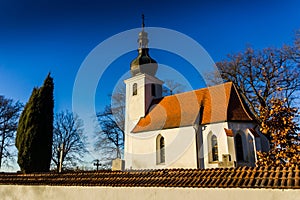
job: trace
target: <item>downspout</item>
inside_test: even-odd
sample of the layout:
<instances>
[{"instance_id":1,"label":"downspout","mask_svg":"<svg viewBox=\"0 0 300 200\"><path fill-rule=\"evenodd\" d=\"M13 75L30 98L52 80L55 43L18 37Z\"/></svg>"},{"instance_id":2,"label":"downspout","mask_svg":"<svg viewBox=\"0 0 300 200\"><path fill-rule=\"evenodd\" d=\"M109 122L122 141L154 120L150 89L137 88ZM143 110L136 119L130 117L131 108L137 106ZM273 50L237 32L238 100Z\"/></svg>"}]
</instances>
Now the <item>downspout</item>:
<instances>
[{"instance_id":1,"label":"downspout","mask_svg":"<svg viewBox=\"0 0 300 200\"><path fill-rule=\"evenodd\" d=\"M199 134L198 136L199 132L198 134L199 128L199 126L196 122L193 126L193 127L195 131L196 148L196 157L197 165L197 169L200 169L200 162L199 153L200 155L199 148L200 144L199 143Z\"/></svg>"},{"instance_id":2,"label":"downspout","mask_svg":"<svg viewBox=\"0 0 300 200\"><path fill-rule=\"evenodd\" d=\"M202 166L200 161L202 156L202 159L203 157L203 155L202 155L201 155L200 148L201 148L203 144L201 144L200 145L201 141L203 143L202 132L201 122L202 120L203 106L200 106L200 112L199 112L194 124L193 127L195 131L196 149L196 153L197 169L205 168L204 167L204 163L202 163ZM202 153L203 154L203 151Z\"/></svg>"}]
</instances>

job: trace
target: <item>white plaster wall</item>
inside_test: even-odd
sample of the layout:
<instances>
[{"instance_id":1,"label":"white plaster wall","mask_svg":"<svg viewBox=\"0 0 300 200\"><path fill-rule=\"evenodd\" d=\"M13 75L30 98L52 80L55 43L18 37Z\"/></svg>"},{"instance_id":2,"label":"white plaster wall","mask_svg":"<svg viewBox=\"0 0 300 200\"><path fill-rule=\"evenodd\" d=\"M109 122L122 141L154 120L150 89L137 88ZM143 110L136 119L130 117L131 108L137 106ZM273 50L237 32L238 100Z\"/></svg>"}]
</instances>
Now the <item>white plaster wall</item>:
<instances>
[{"instance_id":1,"label":"white plaster wall","mask_svg":"<svg viewBox=\"0 0 300 200\"><path fill-rule=\"evenodd\" d=\"M218 163L216 161L215 163L209 162L209 154L211 150L210 149L208 145L208 134L211 132L215 135L217 136L218 148L218 155L219 161L222 161L222 154L226 154L230 153L229 150L228 145L227 136L224 130L224 128L228 128L227 122L221 122L219 123L209 124L201 127L202 129L203 139L203 143L204 163L204 167L207 168L214 168L218 167Z\"/></svg>"},{"instance_id":2,"label":"white plaster wall","mask_svg":"<svg viewBox=\"0 0 300 200\"><path fill-rule=\"evenodd\" d=\"M257 154L256 156L257 149L257 145L259 148L259 144L257 144L258 140L257 141L254 135L253 135L249 129L248 128L247 134L248 132L248 144L249 148L248 151L248 155L249 161L255 164L257 160Z\"/></svg>"},{"instance_id":3,"label":"white plaster wall","mask_svg":"<svg viewBox=\"0 0 300 200\"><path fill-rule=\"evenodd\" d=\"M125 132L129 132L134 128L135 124L140 118L141 117L145 115L145 87L144 87L146 83L145 80L145 76L141 75L140 76L136 76L129 79L125 80L126 88L126 97L125 126ZM137 95L132 96L133 92L133 84L137 82Z\"/></svg>"},{"instance_id":4,"label":"white plaster wall","mask_svg":"<svg viewBox=\"0 0 300 200\"><path fill-rule=\"evenodd\" d=\"M125 138L124 149L125 167L128 168L133 165L131 164L132 158L131 159L132 151L132 142L128 136L132 130L136 125L141 117L144 117L146 110L153 98L151 95L151 91L146 91L146 85L152 83L159 84L163 84L162 81L154 77L150 76L146 74L141 74L130 78L124 81L126 85L126 93L125 116ZM137 82L137 95L133 95L133 84ZM148 87L148 90L152 88ZM159 97L162 95L158 95Z\"/></svg>"},{"instance_id":5,"label":"white plaster wall","mask_svg":"<svg viewBox=\"0 0 300 200\"><path fill-rule=\"evenodd\" d=\"M125 153L125 152L129 152L133 151L129 148L133 145L131 145L127 135L134 127L138 121L141 116L144 116L145 112L145 108L144 104L145 100L144 97L145 91L143 86L145 85L145 80L143 76L136 76L131 78L124 81L126 85L126 94L125 115L125 133L124 152L124 158L128 161L124 163L126 168L126 165L131 165L130 160L131 162L130 153L129 155ZM133 84L137 82L137 95L133 96Z\"/></svg>"},{"instance_id":6,"label":"white plaster wall","mask_svg":"<svg viewBox=\"0 0 300 200\"><path fill-rule=\"evenodd\" d=\"M195 131L192 126L186 127L177 128L146 132L139 133L127 135L128 144L132 145L129 149L133 150L130 152L126 152L128 159L130 156L132 160L128 162L128 160L125 161L126 168L131 169L145 169L168 168L197 168L197 156L196 152ZM164 137L165 145L165 164L157 164L156 157L156 139L159 134ZM131 163L131 166L127 165L126 166L126 162Z\"/></svg>"},{"instance_id":7,"label":"white plaster wall","mask_svg":"<svg viewBox=\"0 0 300 200\"><path fill-rule=\"evenodd\" d=\"M160 188L150 187L146 188L140 187L91 187L69 186L24 186L16 185L12 186L8 185L0 185L0 196L1 200L57 200L94 200L98 199L105 200L122 200L126 199L135 200L163 200L167 199L178 200L186 199L193 200L238 200L251 200L255 199L272 200L295 200L299 198L300 190L258 189L245 189L235 188L231 189L211 188L168 188L158 187Z\"/></svg>"},{"instance_id":8,"label":"white plaster wall","mask_svg":"<svg viewBox=\"0 0 300 200\"><path fill-rule=\"evenodd\" d=\"M242 133L243 147L243 151L245 160L248 161L248 164L253 166L255 165L256 157L255 151L257 148L261 149L261 146L265 146L266 149L268 145L265 141L266 138L260 133L260 139L255 138L247 129L256 127L255 123L249 122L221 122L219 123L210 124L200 127L202 128L203 140L204 164L204 168L211 168L218 167L218 162L209 162L209 156L211 148L209 147L208 134L211 132L217 136L218 142L218 149L219 161L222 161L222 154L231 154L231 161L236 161L236 151L235 146L234 137L230 137L225 134L224 128L232 129L235 136L238 132ZM250 136L253 140L253 147L249 142ZM255 142L263 142L258 144ZM254 152L250 150L250 149L254 149Z\"/></svg>"},{"instance_id":9,"label":"white plaster wall","mask_svg":"<svg viewBox=\"0 0 300 200\"><path fill-rule=\"evenodd\" d=\"M254 139L256 138L250 133L248 129L256 127L255 124L256 123L248 122L249 123L242 122L244 123L238 122L229 122L228 127L233 130L235 136L239 132L244 134L240 135L242 136L243 148L243 152L245 161L249 162L249 165L255 166L256 156L256 154L250 149L256 149L257 144L256 146L255 142L258 141ZM250 136L252 138L254 143L252 147L250 143L249 140ZM265 137L263 136L261 135L261 137ZM235 160L236 160L235 156L234 159Z\"/></svg>"},{"instance_id":10,"label":"white plaster wall","mask_svg":"<svg viewBox=\"0 0 300 200\"><path fill-rule=\"evenodd\" d=\"M124 157L127 162L125 162L125 166L127 165L131 165L130 160L131 160L130 155L132 154L128 154L125 152L132 152L132 148L131 150L132 145L130 139L128 135L138 122L140 118L144 116L145 114L145 89L146 88L142 87L145 83L145 79L139 79L137 80L133 80L130 82L126 84L126 99L125 120L125 132L124 153ZM132 91L133 83L137 83L137 95L133 96L132 95L133 89Z\"/></svg>"},{"instance_id":11,"label":"white plaster wall","mask_svg":"<svg viewBox=\"0 0 300 200\"><path fill-rule=\"evenodd\" d=\"M126 85L126 101L125 116L126 114L125 121L125 131L128 133L133 129L140 118L145 116L145 113L147 109L153 98L151 95L151 86L146 89L146 85L154 83L156 84L160 84L164 83L160 80L154 77L150 76L146 74L141 74L130 78L124 81ZM137 95L132 96L133 92L133 86L136 82L137 86ZM162 94L158 94L159 98Z\"/></svg>"},{"instance_id":12,"label":"white plaster wall","mask_svg":"<svg viewBox=\"0 0 300 200\"><path fill-rule=\"evenodd\" d=\"M231 160L233 161L236 160L235 155L235 148L234 137L228 136L227 137L228 148L228 152L231 156Z\"/></svg>"}]
</instances>

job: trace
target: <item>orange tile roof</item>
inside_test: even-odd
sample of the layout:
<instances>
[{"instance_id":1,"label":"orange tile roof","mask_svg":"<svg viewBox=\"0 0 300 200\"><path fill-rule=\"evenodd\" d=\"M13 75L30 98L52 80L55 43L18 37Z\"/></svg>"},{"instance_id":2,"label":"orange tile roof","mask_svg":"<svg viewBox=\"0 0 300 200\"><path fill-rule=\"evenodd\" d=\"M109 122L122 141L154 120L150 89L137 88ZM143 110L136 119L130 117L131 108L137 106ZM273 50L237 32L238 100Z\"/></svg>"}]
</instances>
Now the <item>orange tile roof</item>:
<instances>
[{"instance_id":1,"label":"orange tile roof","mask_svg":"<svg viewBox=\"0 0 300 200\"><path fill-rule=\"evenodd\" d=\"M199 124L206 124L225 121L252 121L253 119L239 95L234 85L230 82L215 86L192 91L169 96L153 100L146 116L140 119L136 126L132 131L134 133L145 131L157 130L180 127L190 126L196 123L198 118L200 120Z\"/></svg>"},{"instance_id":2,"label":"orange tile roof","mask_svg":"<svg viewBox=\"0 0 300 200\"><path fill-rule=\"evenodd\" d=\"M232 129L228 129L224 128L225 132L227 136L232 137L234 136L233 130Z\"/></svg>"},{"instance_id":3,"label":"orange tile roof","mask_svg":"<svg viewBox=\"0 0 300 200\"><path fill-rule=\"evenodd\" d=\"M22 174L12 173L0 173L0 185L38 185L73 186L100 186L123 187L186 187L205 188L209 187L218 188L260 188L283 189L300 189L300 168L298 166L289 168L283 167L253 167L225 168L203 169L167 169L151 170L129 171L105 171L60 173L62 174L52 173Z\"/></svg>"}]
</instances>

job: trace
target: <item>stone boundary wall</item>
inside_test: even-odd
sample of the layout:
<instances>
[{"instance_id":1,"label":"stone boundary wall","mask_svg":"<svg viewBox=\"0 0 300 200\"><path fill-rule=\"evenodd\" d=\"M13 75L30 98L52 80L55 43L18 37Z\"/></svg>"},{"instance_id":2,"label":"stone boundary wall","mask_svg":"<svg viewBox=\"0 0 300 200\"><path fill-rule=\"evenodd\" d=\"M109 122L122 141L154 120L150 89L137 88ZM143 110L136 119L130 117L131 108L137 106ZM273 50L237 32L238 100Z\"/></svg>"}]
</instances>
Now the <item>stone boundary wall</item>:
<instances>
[{"instance_id":1,"label":"stone boundary wall","mask_svg":"<svg viewBox=\"0 0 300 200\"><path fill-rule=\"evenodd\" d=\"M154 187L102 187L96 186L92 187L76 186L45 186L41 185L37 186L15 185L0 185L0 200L16 200L20 199L25 200L69 200L94 200L98 199L105 200L162 200L168 199L177 200L220 200L256 200L254 199L261 200L295 200L299 198L300 194L300 190L296 189L268 189L224 188L176 188Z\"/></svg>"}]
</instances>

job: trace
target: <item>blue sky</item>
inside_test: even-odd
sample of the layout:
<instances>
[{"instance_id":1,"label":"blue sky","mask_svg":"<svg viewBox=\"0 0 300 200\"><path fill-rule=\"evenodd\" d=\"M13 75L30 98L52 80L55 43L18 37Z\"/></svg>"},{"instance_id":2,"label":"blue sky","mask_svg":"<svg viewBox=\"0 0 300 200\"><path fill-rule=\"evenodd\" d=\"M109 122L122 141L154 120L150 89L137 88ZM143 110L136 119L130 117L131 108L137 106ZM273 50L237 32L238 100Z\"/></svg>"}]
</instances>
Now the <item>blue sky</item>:
<instances>
[{"instance_id":1,"label":"blue sky","mask_svg":"<svg viewBox=\"0 0 300 200\"><path fill-rule=\"evenodd\" d=\"M280 46L285 43L291 43L296 30L300 28L300 16L299 11L300 3L296 1L251 1L245 0L179 1L175 0L159 1L155 0L149 1L143 0L137 1L133 0L101 1L66 0L62 1L30 0L1 0L0 5L0 93L6 96L25 103L28 99L34 86L39 86L50 70L55 80L55 111L66 109L71 109L72 90L77 71L83 61L92 49L107 38L125 30L140 27L141 21L140 16L143 12L146 17L146 26L169 28L185 34L194 39L205 48L212 58L217 61L225 58L227 54L242 51L249 43L255 48L262 48L272 46ZM114 68L105 72L108 78L102 77L108 87L101 88L102 97L97 99L105 105L108 101L105 96L110 93L115 81L119 79L125 71L129 69L129 64L137 52L132 52L118 61ZM179 70L185 66L178 66L178 59L154 51L150 54L159 62L163 62L170 66L177 64ZM202 87L196 84L192 87ZM112 74L115 79L111 80Z\"/></svg>"},{"instance_id":2,"label":"blue sky","mask_svg":"<svg viewBox=\"0 0 300 200\"><path fill-rule=\"evenodd\" d=\"M215 62L222 60L230 53L236 53L243 50L248 45L258 49L268 47L279 47L285 44L291 44L295 33L300 27L300 1L294 0L264 0L260 1L254 0L201 0L197 1L161 0L105 0L101 1L67 0L0 0L0 95L26 103L31 94L33 87L41 85L48 72L53 74L55 85L55 112L66 109L71 110L73 87L78 70L85 59L97 45L114 35L127 30L141 27L141 13L145 14L146 26L167 28L178 31L194 39L206 49ZM132 51L122 56L110 65L102 77L97 91L96 106L98 111L111 101L108 97L116 83L124 74L128 73L130 61L135 58L137 51ZM171 53L158 50L151 50L150 55L161 64L167 65L182 74L189 82L194 89L203 87L203 83L187 61ZM117 49L119 45L113 45L111 49ZM135 39L131 42L137 44Z\"/></svg>"}]
</instances>

